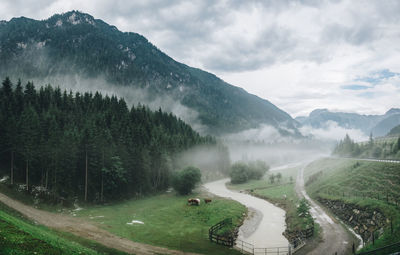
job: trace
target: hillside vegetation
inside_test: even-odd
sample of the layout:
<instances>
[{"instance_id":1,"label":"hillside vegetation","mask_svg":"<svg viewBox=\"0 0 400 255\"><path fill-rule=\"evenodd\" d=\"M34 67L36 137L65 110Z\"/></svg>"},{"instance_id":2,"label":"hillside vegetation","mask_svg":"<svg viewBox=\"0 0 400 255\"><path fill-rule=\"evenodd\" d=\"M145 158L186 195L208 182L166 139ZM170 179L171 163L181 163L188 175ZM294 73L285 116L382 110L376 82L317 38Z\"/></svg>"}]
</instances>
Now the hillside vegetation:
<instances>
[{"instance_id":1,"label":"hillside vegetation","mask_svg":"<svg viewBox=\"0 0 400 255\"><path fill-rule=\"evenodd\" d=\"M165 190L170 186L170 174L176 167L173 155L196 145L205 145L214 146L217 142L211 137L202 137L188 125L170 113L159 111L154 112L142 105L128 107L123 98L103 96L99 93L70 93L48 86L36 90L33 84L29 82L23 87L19 81L15 87L7 77L0 90L0 174L8 176L2 182L24 184L14 187L20 190L28 190L38 199L52 199L59 196L72 200L77 198L95 202ZM219 146L221 154L213 166L222 171L229 159L223 147Z\"/></svg>"},{"instance_id":2,"label":"hillside vegetation","mask_svg":"<svg viewBox=\"0 0 400 255\"><path fill-rule=\"evenodd\" d=\"M374 139L371 136L368 142L358 143L354 142L347 134L346 137L338 143L334 149L333 154L344 157L368 158L383 159L400 159L400 137L385 137Z\"/></svg>"},{"instance_id":3,"label":"hillside vegetation","mask_svg":"<svg viewBox=\"0 0 400 255\"><path fill-rule=\"evenodd\" d=\"M0 254L5 255L19 255L42 254L40 255L84 254L93 255L102 254L123 255L125 253L104 247L96 243L78 238L73 236L51 230L45 227L36 225L28 221L19 214L0 203Z\"/></svg>"},{"instance_id":4,"label":"hillside vegetation","mask_svg":"<svg viewBox=\"0 0 400 255\"><path fill-rule=\"evenodd\" d=\"M400 201L400 164L346 159L323 159L312 163L305 169L305 178L307 193L314 199L321 201L331 201L330 204L341 204L343 209L346 204L355 209L348 211L353 217L361 211L363 212L359 215L373 215L371 216L365 216L370 220L375 219L375 213L381 213L384 218L381 222L382 227L375 227L368 222L359 222L359 226L353 226L356 232L361 230L360 234L369 242L366 249L370 249L387 245L400 240L400 215L399 211ZM375 245L371 245L371 232L368 231L375 231L376 238ZM355 223L350 217L343 219L346 223L351 224ZM393 229L391 234L390 221L392 221ZM342 211L336 207L338 213ZM368 227L366 230L364 225Z\"/></svg>"}]
</instances>

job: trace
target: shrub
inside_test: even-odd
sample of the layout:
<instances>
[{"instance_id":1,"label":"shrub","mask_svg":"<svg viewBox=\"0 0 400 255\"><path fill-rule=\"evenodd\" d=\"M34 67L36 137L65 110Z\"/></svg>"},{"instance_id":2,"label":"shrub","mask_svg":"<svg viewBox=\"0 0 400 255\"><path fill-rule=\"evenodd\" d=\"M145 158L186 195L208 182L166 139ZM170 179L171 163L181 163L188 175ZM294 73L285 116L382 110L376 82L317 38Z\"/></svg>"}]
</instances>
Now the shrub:
<instances>
[{"instance_id":1,"label":"shrub","mask_svg":"<svg viewBox=\"0 0 400 255\"><path fill-rule=\"evenodd\" d=\"M243 163L239 162L234 164L231 166L230 178L231 176L231 183L236 184L243 183L247 181L248 179L248 172L247 165Z\"/></svg>"},{"instance_id":2,"label":"shrub","mask_svg":"<svg viewBox=\"0 0 400 255\"><path fill-rule=\"evenodd\" d=\"M261 161L254 161L247 163L247 164L243 162L238 162L232 165L230 175L231 179L231 183L235 184L242 183L243 183L251 179L258 180L262 178L267 171L268 171L269 167L265 162Z\"/></svg>"},{"instance_id":3,"label":"shrub","mask_svg":"<svg viewBox=\"0 0 400 255\"><path fill-rule=\"evenodd\" d=\"M192 166L190 166L178 172L174 173L173 177L172 178L172 185L175 190L181 195L186 195L192 192L196 185L197 184L201 181L201 173L200 169L197 168Z\"/></svg>"}]
</instances>

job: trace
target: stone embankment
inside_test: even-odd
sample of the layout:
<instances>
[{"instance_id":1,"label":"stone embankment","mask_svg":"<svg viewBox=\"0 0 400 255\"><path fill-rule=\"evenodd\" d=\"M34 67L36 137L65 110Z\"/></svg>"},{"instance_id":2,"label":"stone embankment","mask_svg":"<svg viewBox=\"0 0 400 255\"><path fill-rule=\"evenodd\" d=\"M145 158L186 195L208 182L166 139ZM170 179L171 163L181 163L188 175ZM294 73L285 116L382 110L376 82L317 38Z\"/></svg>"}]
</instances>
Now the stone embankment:
<instances>
[{"instance_id":1,"label":"stone embankment","mask_svg":"<svg viewBox=\"0 0 400 255\"><path fill-rule=\"evenodd\" d=\"M347 225L351 227L355 232L361 236L364 242L371 241L373 232L378 232L379 234L383 233L383 229L389 221L382 212L375 208L361 207L357 205L344 202L340 200L332 200L321 198L317 198L318 201L326 207L330 209L335 215Z\"/></svg>"}]
</instances>

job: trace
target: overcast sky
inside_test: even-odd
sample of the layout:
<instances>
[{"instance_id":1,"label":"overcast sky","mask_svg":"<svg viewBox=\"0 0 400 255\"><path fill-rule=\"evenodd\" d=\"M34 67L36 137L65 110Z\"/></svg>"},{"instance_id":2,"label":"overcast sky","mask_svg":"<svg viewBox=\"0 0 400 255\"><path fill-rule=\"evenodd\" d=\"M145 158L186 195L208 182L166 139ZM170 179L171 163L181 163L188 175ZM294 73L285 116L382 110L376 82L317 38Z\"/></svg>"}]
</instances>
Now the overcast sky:
<instances>
[{"instance_id":1,"label":"overcast sky","mask_svg":"<svg viewBox=\"0 0 400 255\"><path fill-rule=\"evenodd\" d=\"M375 113L380 114L392 107L400 107L400 1L395 0L359 1L329 1L239 0L225 1L203 0L174 0L168 1L154 0L132 1L116 0L111 1L101 0L92 1L74 0L0 0L0 20L8 20L14 17L24 16L36 19L45 19L56 13L79 10L118 27L118 30L136 32L142 34L163 51L178 61L212 72L231 84L242 87L249 92L269 100L293 116L306 115L314 109L319 108L371 114Z\"/></svg>"}]
</instances>

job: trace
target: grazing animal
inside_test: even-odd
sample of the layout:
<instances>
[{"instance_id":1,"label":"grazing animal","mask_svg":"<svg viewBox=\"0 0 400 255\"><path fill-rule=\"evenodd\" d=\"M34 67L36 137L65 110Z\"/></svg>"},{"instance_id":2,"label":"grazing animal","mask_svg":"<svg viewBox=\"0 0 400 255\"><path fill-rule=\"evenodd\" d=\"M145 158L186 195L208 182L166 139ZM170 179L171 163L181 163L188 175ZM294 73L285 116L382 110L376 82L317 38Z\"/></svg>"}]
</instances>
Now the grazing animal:
<instances>
[{"instance_id":1,"label":"grazing animal","mask_svg":"<svg viewBox=\"0 0 400 255\"><path fill-rule=\"evenodd\" d=\"M188 204L191 205L195 205L199 206L200 204L200 199L198 198L191 198L189 199L188 200Z\"/></svg>"},{"instance_id":2,"label":"grazing animal","mask_svg":"<svg viewBox=\"0 0 400 255\"><path fill-rule=\"evenodd\" d=\"M211 203L213 201L210 199L206 199L208 198L204 199L205 203L208 204L206 203Z\"/></svg>"}]
</instances>

